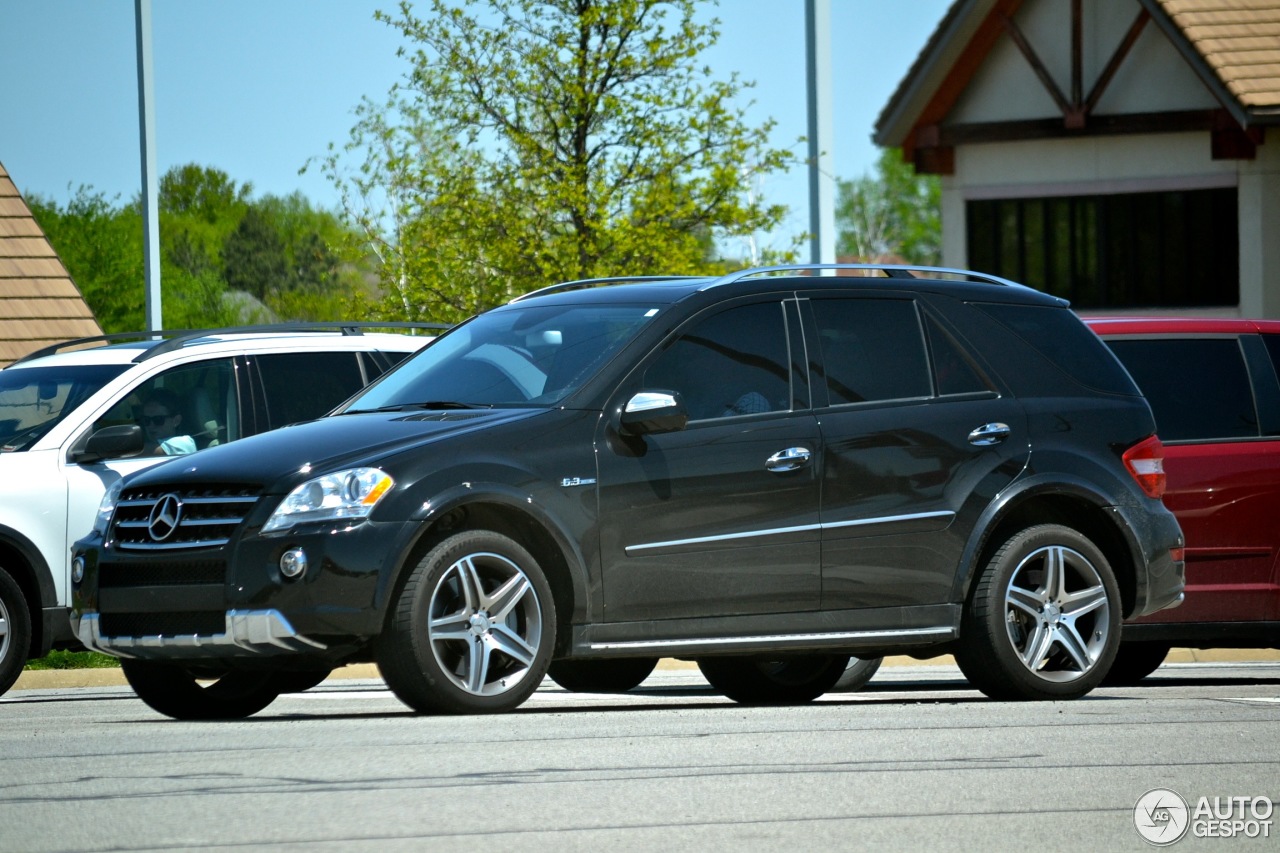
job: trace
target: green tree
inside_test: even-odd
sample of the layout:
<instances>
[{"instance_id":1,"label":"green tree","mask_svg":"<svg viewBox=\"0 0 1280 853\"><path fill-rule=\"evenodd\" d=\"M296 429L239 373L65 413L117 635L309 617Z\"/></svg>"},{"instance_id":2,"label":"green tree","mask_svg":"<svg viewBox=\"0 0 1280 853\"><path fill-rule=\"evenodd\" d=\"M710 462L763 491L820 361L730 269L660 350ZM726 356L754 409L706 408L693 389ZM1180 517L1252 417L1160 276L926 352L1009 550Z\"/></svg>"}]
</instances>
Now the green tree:
<instances>
[{"instance_id":1,"label":"green tree","mask_svg":"<svg viewBox=\"0 0 1280 853\"><path fill-rule=\"evenodd\" d=\"M256 206L250 206L241 218L238 226L228 237L223 247L224 279L231 289L247 292L260 300L265 300L268 293L286 289L289 272L289 267L283 243L277 231Z\"/></svg>"},{"instance_id":2,"label":"green tree","mask_svg":"<svg viewBox=\"0 0 1280 853\"><path fill-rule=\"evenodd\" d=\"M836 219L838 230L837 252L843 256L852 256L864 261L899 260L914 264L935 265L941 261L941 224L940 181L935 175L915 175L913 166L904 161L899 149L883 149L876 164L874 174L848 181L839 181L837 186Z\"/></svg>"},{"instance_id":3,"label":"green tree","mask_svg":"<svg viewBox=\"0 0 1280 853\"><path fill-rule=\"evenodd\" d=\"M403 1L396 15L376 15L404 35L410 71L385 104L363 101L345 148L331 148L321 167L342 192L345 211L378 263L386 315L416 319L454 320L551 281L609 275L708 271L708 235L731 236L771 229L786 210L744 197L744 179L786 168L792 155L767 147L770 124L748 128L734 103L748 86L735 77L717 82L695 60L718 36L717 24L695 21L696 0L488 0L461 8L445 0L430 0L421 18ZM355 172L345 169L347 156L363 158Z\"/></svg>"},{"instance_id":4,"label":"green tree","mask_svg":"<svg viewBox=\"0 0 1280 853\"><path fill-rule=\"evenodd\" d=\"M143 282L144 278L141 217L136 207L120 205L88 187L81 185L65 207L35 195L27 199L30 209L78 287L99 324L106 333L134 331L145 327L145 318Z\"/></svg>"}]
</instances>

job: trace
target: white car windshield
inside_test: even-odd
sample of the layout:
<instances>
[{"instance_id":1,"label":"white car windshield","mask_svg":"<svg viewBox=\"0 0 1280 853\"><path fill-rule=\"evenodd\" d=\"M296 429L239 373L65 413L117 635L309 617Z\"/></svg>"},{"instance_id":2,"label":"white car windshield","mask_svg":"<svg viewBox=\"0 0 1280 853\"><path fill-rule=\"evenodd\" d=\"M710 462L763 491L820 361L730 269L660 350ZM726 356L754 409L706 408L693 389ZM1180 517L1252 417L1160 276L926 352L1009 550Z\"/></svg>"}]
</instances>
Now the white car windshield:
<instances>
[{"instance_id":1,"label":"white car windshield","mask_svg":"<svg viewBox=\"0 0 1280 853\"><path fill-rule=\"evenodd\" d=\"M414 407L427 408L554 405L578 388L597 371L659 311L652 305L589 304L585 305L515 306L486 313L447 333L350 403L347 412Z\"/></svg>"},{"instance_id":2,"label":"white car windshield","mask_svg":"<svg viewBox=\"0 0 1280 853\"><path fill-rule=\"evenodd\" d=\"M53 367L9 368L0 371L0 453L27 450L66 416L111 380L126 370L130 365L73 365Z\"/></svg>"}]
</instances>

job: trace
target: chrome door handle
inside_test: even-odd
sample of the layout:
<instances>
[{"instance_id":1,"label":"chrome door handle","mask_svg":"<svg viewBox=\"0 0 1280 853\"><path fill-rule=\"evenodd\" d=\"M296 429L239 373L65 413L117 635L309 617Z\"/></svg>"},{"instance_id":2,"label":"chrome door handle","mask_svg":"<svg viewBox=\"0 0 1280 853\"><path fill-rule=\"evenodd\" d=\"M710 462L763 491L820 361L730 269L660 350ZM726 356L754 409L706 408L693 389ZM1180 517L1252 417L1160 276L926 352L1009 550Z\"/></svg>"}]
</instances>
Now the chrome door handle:
<instances>
[{"instance_id":1,"label":"chrome door handle","mask_svg":"<svg viewBox=\"0 0 1280 853\"><path fill-rule=\"evenodd\" d=\"M775 472L784 472L798 469L806 465L810 462L813 453L807 448L798 446L785 449L770 456L766 462L766 469Z\"/></svg>"},{"instance_id":2,"label":"chrome door handle","mask_svg":"<svg viewBox=\"0 0 1280 853\"><path fill-rule=\"evenodd\" d=\"M968 436L969 443L976 446L990 446L998 444L1005 440L1011 433L1011 429L1007 424L996 422L982 425L970 432Z\"/></svg>"}]
</instances>

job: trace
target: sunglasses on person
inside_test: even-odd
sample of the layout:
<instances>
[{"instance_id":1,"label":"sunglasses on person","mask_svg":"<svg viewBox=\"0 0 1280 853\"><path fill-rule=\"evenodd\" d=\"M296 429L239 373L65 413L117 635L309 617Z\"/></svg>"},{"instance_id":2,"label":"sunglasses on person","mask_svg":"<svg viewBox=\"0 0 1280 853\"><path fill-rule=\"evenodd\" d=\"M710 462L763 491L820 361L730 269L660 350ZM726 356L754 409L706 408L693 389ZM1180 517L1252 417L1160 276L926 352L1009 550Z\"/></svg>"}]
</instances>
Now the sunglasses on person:
<instances>
[{"instance_id":1,"label":"sunglasses on person","mask_svg":"<svg viewBox=\"0 0 1280 853\"><path fill-rule=\"evenodd\" d=\"M143 415L142 420L143 424L149 426L161 426L174 415L165 414L163 415Z\"/></svg>"}]
</instances>

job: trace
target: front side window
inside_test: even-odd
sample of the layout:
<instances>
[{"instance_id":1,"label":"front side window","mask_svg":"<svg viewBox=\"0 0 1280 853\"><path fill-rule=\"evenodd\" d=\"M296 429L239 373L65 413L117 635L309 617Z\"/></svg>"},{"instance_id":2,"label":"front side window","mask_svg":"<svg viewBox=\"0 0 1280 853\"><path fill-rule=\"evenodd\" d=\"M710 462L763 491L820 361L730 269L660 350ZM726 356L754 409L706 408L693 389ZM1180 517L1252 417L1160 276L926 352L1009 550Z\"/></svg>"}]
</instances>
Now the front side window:
<instances>
[{"instance_id":1,"label":"front side window","mask_svg":"<svg viewBox=\"0 0 1280 853\"><path fill-rule=\"evenodd\" d=\"M347 412L419 406L552 406L571 394L595 374L660 311L652 305L591 304L543 306L517 304L485 313L441 336L352 402Z\"/></svg>"},{"instance_id":2,"label":"front side window","mask_svg":"<svg viewBox=\"0 0 1280 853\"><path fill-rule=\"evenodd\" d=\"M239 438L240 432L233 363L231 359L220 358L179 366L141 383L96 421L93 428L136 423L142 428L145 440L143 455L171 456L182 455Z\"/></svg>"},{"instance_id":3,"label":"front side window","mask_svg":"<svg viewBox=\"0 0 1280 853\"><path fill-rule=\"evenodd\" d=\"M829 406L930 396L932 388L924 337L914 301L905 299L879 299L830 298L811 300L818 336Z\"/></svg>"},{"instance_id":4,"label":"front side window","mask_svg":"<svg viewBox=\"0 0 1280 853\"><path fill-rule=\"evenodd\" d=\"M646 388L679 392L691 420L702 420L789 410L792 397L788 341L782 303L773 301L735 307L695 321L692 327L677 336L645 372L644 383Z\"/></svg>"},{"instance_id":5,"label":"front side window","mask_svg":"<svg viewBox=\"0 0 1280 853\"><path fill-rule=\"evenodd\" d=\"M130 365L80 365L71 366L32 368L13 368L0 371L0 452L26 451L83 402L127 369Z\"/></svg>"}]
</instances>

